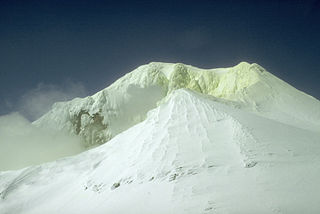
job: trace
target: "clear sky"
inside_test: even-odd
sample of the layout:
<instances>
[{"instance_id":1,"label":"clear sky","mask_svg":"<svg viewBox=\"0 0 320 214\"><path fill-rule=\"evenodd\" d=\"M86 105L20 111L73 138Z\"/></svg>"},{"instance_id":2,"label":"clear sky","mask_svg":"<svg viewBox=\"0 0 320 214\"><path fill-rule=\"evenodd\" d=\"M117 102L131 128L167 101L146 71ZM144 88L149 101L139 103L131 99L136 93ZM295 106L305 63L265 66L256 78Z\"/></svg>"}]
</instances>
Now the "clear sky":
<instances>
[{"instance_id":1,"label":"clear sky","mask_svg":"<svg viewBox=\"0 0 320 214\"><path fill-rule=\"evenodd\" d=\"M36 103L45 100L44 108L53 101L91 94L107 86L120 77L140 65L153 61L180 62L204 68L233 66L241 61L256 62L272 73L301 90L319 99L320 91L320 0L270 0L266 1L232 0L216 1L212 0L156 1L144 1L52 0L20 0L0 0L0 115L19 110L23 111L22 106L30 105L33 110ZM32 120L37 116L29 111L24 114ZM32 96L40 99L32 100ZM50 102L46 100L50 96Z\"/></svg>"}]
</instances>

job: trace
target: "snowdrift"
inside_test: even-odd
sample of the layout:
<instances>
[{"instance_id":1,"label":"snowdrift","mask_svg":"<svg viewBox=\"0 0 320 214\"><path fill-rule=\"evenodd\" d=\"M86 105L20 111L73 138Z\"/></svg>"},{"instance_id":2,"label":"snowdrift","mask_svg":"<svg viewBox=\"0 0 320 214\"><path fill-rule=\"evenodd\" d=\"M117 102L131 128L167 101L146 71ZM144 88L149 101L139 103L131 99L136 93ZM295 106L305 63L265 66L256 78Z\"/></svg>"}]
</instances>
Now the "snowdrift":
<instances>
[{"instance_id":1,"label":"snowdrift","mask_svg":"<svg viewBox=\"0 0 320 214\"><path fill-rule=\"evenodd\" d=\"M140 67L122 78L104 90L84 99L75 99L69 102L56 104L52 110L33 124L40 126L52 126L67 130L86 139L88 145L101 144L104 140L108 142L75 156L15 171L0 172L0 211L7 214L96 213L135 214L191 213L298 213L319 213L320 187L318 183L320 172L320 121L319 116L320 102L275 77L256 64L241 63L231 68L204 70L181 64L152 63Z\"/></svg>"}]
</instances>

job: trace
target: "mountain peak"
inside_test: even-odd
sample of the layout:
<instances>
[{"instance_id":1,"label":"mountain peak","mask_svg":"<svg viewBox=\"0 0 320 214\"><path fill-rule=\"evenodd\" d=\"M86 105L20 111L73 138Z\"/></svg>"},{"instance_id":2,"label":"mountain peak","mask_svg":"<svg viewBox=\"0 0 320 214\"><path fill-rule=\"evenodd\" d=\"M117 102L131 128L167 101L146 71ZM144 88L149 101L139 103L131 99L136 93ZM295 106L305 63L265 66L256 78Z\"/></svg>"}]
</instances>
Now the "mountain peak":
<instances>
[{"instance_id":1,"label":"mountain peak","mask_svg":"<svg viewBox=\"0 0 320 214\"><path fill-rule=\"evenodd\" d=\"M179 213L183 214L206 213L293 213L309 210L313 213L319 213L319 166L320 160L319 131L310 130L316 119L319 128L319 102L312 99L264 72L260 76L258 68L247 64L242 64L225 70L200 71L201 75L192 74L198 70L179 64L175 64L165 68L149 68L145 72L135 71L114 85L90 97L59 104L50 112L38 121L38 125L44 126L48 123L56 121L56 125L82 136L90 144L99 144L111 139L108 143L77 155L37 166L31 166L18 171L0 172L0 210L6 213L28 214L45 213L160 213ZM225 81L249 86L242 89L244 98L250 98L253 103L238 100L232 101L197 92L189 85L193 78L198 80L201 91L200 76L218 77L221 85ZM246 75L257 75L262 79L252 85ZM170 83L180 88L170 92L162 86L170 87ZM167 69L173 69L168 80L162 72Z\"/></svg>"},{"instance_id":2,"label":"mountain peak","mask_svg":"<svg viewBox=\"0 0 320 214\"><path fill-rule=\"evenodd\" d=\"M232 100L237 99L238 94L237 93L261 80L259 77L260 73L266 71L262 67L255 63L251 64L247 62L241 62L235 66L226 68L204 69L181 63L174 63L152 62L148 64L140 66L128 75L124 77L125 81L131 82L135 84L141 84L153 82L159 83L162 87L166 88L167 92L170 93L175 90L182 88L188 88L197 91L201 93Z\"/></svg>"},{"instance_id":3,"label":"mountain peak","mask_svg":"<svg viewBox=\"0 0 320 214\"><path fill-rule=\"evenodd\" d=\"M101 144L109 140L119 133L144 120L148 111L156 107L165 98L174 91L181 89L187 89L222 100L236 103L241 108L245 108L266 117L295 125L304 123L307 128L310 121L314 121L318 128L318 122L320 105L318 101L304 94L272 75L259 65L255 63L241 62L236 66L225 68L203 69L181 63L152 62L138 67L138 68L127 74L105 89L91 96L82 99L78 98L68 102L64 102L54 106L51 111L33 123L39 126L50 126L66 130L72 133L83 137L86 146ZM302 113L297 114L295 108L300 109ZM305 102L310 104L306 112Z\"/></svg>"}]
</instances>

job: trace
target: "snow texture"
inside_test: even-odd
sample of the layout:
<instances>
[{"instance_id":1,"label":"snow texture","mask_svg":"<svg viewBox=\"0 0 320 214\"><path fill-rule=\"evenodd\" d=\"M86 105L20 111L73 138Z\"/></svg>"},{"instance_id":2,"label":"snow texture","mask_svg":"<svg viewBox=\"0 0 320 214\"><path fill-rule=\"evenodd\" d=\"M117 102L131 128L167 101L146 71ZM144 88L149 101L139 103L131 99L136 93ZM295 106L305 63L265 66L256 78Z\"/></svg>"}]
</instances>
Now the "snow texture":
<instances>
[{"instance_id":1,"label":"snow texture","mask_svg":"<svg viewBox=\"0 0 320 214\"><path fill-rule=\"evenodd\" d=\"M93 95L83 99L77 98L71 101L56 103L50 111L34 123L35 125L61 129L82 137L87 147L104 143L123 131L145 119L148 111L154 108L167 96L177 89L184 88L226 100L236 102L241 108L256 112L266 117L297 126L302 126L309 129L319 130L320 122L319 101L297 90L274 76L257 64L251 64L244 62L230 68L208 69L201 69L179 63L178 64L153 62L139 67L126 75L107 88Z\"/></svg>"},{"instance_id":2,"label":"snow texture","mask_svg":"<svg viewBox=\"0 0 320 214\"><path fill-rule=\"evenodd\" d=\"M271 74L257 64L240 63L236 67L205 70L182 64L151 63L140 67L123 77L107 88L90 97L56 104L51 111L34 123L38 126L51 126L66 130L83 137L89 146L105 143L75 156L36 166L31 166L20 170L0 172L0 213L9 214L52 214L56 213L77 214L82 213L151 214L242 213L288 213L320 213L320 186L318 182L320 175L320 102L314 98L299 91Z\"/></svg>"}]
</instances>

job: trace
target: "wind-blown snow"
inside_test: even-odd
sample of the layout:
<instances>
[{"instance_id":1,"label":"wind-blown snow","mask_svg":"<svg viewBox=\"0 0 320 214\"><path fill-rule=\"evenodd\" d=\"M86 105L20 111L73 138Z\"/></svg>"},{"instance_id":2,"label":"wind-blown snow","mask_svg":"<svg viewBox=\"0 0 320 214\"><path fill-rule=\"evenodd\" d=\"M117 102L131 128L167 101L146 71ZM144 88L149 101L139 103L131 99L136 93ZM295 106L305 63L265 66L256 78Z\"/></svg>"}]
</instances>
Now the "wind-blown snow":
<instances>
[{"instance_id":1,"label":"wind-blown snow","mask_svg":"<svg viewBox=\"0 0 320 214\"><path fill-rule=\"evenodd\" d=\"M105 140L109 142L75 156L62 159L52 162L15 171L0 172L0 211L7 214L96 213L125 213L147 214L180 213L267 213L320 213L320 187L318 183L320 173L320 121L319 116L320 102L275 77L256 64L242 63L232 68L204 70L181 64L152 63L140 67L122 78L106 89L90 97L57 104L51 111L34 123L38 126L53 126L68 130L85 138L89 144L98 144Z\"/></svg>"},{"instance_id":2,"label":"wind-blown snow","mask_svg":"<svg viewBox=\"0 0 320 214\"><path fill-rule=\"evenodd\" d=\"M318 100L304 94L271 74L257 64L242 63L230 68L208 69L200 69L189 65L166 63L152 63L141 66L123 77L107 88L93 95L83 99L77 98L69 102L56 103L50 112L33 123L38 126L49 126L67 131L82 136L87 146L98 145L106 142L119 133L144 120L148 111L156 107L159 102L174 91L181 88L186 88L198 92L238 103L239 107L282 122L301 127L319 130L320 126L320 104Z\"/></svg>"}]
</instances>

